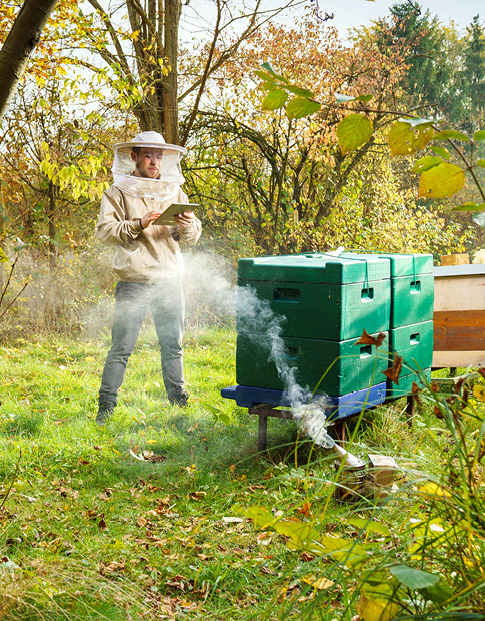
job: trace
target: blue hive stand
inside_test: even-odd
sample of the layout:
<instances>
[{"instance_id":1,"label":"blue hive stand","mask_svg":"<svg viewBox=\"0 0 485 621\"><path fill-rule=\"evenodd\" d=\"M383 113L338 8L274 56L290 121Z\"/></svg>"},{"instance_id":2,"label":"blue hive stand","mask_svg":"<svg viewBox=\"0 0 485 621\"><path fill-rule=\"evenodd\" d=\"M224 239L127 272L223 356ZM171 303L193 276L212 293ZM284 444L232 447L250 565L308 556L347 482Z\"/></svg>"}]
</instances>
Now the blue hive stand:
<instances>
[{"instance_id":1,"label":"blue hive stand","mask_svg":"<svg viewBox=\"0 0 485 621\"><path fill-rule=\"evenodd\" d=\"M276 409L281 407L286 408L292 407L286 391L241 385L237 385L221 389L221 394L223 398L234 400L239 407L248 408L248 413L259 417L258 430L258 450L264 452L267 448L267 421L270 417L294 420L293 411L284 409ZM384 403L386 399L386 381L368 388L359 390L343 396L335 397L325 397L327 405L325 409L325 415L334 427L338 439L345 442L345 421L350 418ZM411 425L414 417L414 397L410 394L407 398L406 412L408 419L408 424ZM321 399L320 395L313 396L309 393L307 402Z\"/></svg>"}]
</instances>

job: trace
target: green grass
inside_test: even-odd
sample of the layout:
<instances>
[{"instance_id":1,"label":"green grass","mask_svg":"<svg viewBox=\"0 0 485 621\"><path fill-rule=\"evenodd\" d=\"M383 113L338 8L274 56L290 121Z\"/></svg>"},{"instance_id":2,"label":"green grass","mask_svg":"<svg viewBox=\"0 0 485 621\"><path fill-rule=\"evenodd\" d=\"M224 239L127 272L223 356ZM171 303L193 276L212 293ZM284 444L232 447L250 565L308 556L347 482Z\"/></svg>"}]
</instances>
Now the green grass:
<instances>
[{"instance_id":1,"label":"green grass","mask_svg":"<svg viewBox=\"0 0 485 621\"><path fill-rule=\"evenodd\" d=\"M393 535L382 544L382 533L364 532L370 559L377 566L410 560L404 551L414 536L405 525L411 515L431 515L425 500L415 501L412 477L439 478L446 469L451 433L423 399L412 430L406 425L403 400L366 413L361 423L349 423L349 432L355 435L351 451L363 457L370 453L393 454L402 468L401 492L380 505L345 505L335 501L332 483L336 476L333 456L300 436L295 422L270 418L268 428L270 448L264 455L257 452L257 419L220 396L220 388L235 384L235 333L230 329L205 328L185 335L185 370L191 406L185 410L169 406L163 388L156 337L151 328L142 333L129 365L115 414L103 429L94 424L100 376L109 344L107 340L73 342L55 338L0 347L0 433L0 506L0 619L53 620L213 619L217 620L350 619L356 612L360 571L352 571L352 563L332 554L316 554L309 542L295 547L291 530L285 535L278 531L278 515L287 524L309 524L319 536L343 537L361 546L362 529L349 521L349 517L370 519L389 528ZM258 524L243 515L253 507L264 507L277 521ZM478 438L479 419L463 415L470 435ZM430 549L429 562L420 565L428 571L442 571ZM475 611L469 595L459 601L460 610ZM475 559L483 556L482 534L476 537ZM332 581L332 587L317 588L317 577Z\"/></svg>"}]
</instances>

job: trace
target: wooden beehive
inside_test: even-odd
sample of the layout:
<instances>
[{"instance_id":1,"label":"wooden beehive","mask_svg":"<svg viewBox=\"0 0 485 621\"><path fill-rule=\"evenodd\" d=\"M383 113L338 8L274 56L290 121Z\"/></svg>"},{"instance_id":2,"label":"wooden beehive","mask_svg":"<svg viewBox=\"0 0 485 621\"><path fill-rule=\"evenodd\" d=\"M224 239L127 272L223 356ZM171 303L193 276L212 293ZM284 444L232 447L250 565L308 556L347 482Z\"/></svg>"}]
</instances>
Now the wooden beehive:
<instances>
[{"instance_id":1,"label":"wooden beehive","mask_svg":"<svg viewBox=\"0 0 485 621\"><path fill-rule=\"evenodd\" d=\"M470 264L434 267L434 273L435 295L434 300L434 348L432 366L436 368L441 367L466 367L470 365L485 366L485 264Z\"/></svg>"}]
</instances>

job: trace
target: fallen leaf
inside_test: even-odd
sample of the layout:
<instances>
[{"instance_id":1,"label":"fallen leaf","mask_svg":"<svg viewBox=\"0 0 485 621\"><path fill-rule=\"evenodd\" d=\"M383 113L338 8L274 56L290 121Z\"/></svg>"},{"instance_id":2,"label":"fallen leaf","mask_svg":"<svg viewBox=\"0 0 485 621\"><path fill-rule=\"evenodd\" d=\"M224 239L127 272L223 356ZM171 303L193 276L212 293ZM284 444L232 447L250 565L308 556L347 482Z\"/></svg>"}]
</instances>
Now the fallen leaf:
<instances>
[{"instance_id":1,"label":"fallen leaf","mask_svg":"<svg viewBox=\"0 0 485 621\"><path fill-rule=\"evenodd\" d=\"M242 518L229 516L225 517L226 516L222 517L222 521L226 523L240 523L246 521Z\"/></svg>"},{"instance_id":2,"label":"fallen leaf","mask_svg":"<svg viewBox=\"0 0 485 621\"><path fill-rule=\"evenodd\" d=\"M87 510L85 514L85 516L89 519L96 519L98 516L98 512L94 510Z\"/></svg>"},{"instance_id":3,"label":"fallen leaf","mask_svg":"<svg viewBox=\"0 0 485 621\"><path fill-rule=\"evenodd\" d=\"M362 334L360 338L356 341L355 345L364 344L376 345L376 339L367 333L368 332L364 329Z\"/></svg>"},{"instance_id":4,"label":"fallen leaf","mask_svg":"<svg viewBox=\"0 0 485 621\"><path fill-rule=\"evenodd\" d=\"M203 500L206 495L206 492L202 491L196 491L198 492L193 492L188 495L190 499L197 501L199 501Z\"/></svg>"},{"instance_id":5,"label":"fallen leaf","mask_svg":"<svg viewBox=\"0 0 485 621\"><path fill-rule=\"evenodd\" d=\"M102 563L100 565L100 570L99 570L102 575L124 571L126 563L124 559L120 562L114 561L106 564Z\"/></svg>"},{"instance_id":6,"label":"fallen leaf","mask_svg":"<svg viewBox=\"0 0 485 621\"><path fill-rule=\"evenodd\" d=\"M395 603L388 601L382 601L369 598L362 594L361 594L357 603L357 611L362 621L392 621L399 611L399 606Z\"/></svg>"},{"instance_id":7,"label":"fallen leaf","mask_svg":"<svg viewBox=\"0 0 485 621\"><path fill-rule=\"evenodd\" d=\"M272 535L271 533L267 532L263 532L259 534L258 533L257 539L259 544L265 546L269 545L271 543Z\"/></svg>"},{"instance_id":8,"label":"fallen leaf","mask_svg":"<svg viewBox=\"0 0 485 621\"><path fill-rule=\"evenodd\" d=\"M401 371L403 363L403 358L396 353L395 353L392 367L381 372L392 381L397 384L399 384L399 378Z\"/></svg>"},{"instance_id":9,"label":"fallen leaf","mask_svg":"<svg viewBox=\"0 0 485 621\"><path fill-rule=\"evenodd\" d=\"M416 383L413 380L411 392L412 395L415 399L417 403L421 405L421 401L418 395L420 395L419 394L421 390Z\"/></svg>"},{"instance_id":10,"label":"fallen leaf","mask_svg":"<svg viewBox=\"0 0 485 621\"><path fill-rule=\"evenodd\" d=\"M317 578L313 575L307 577L303 579L304 582L320 590L326 590L330 588L334 585L334 582L324 577Z\"/></svg>"},{"instance_id":11,"label":"fallen leaf","mask_svg":"<svg viewBox=\"0 0 485 621\"><path fill-rule=\"evenodd\" d=\"M485 385L475 384L473 387L473 394L476 399L481 402L485 402Z\"/></svg>"},{"instance_id":12,"label":"fallen leaf","mask_svg":"<svg viewBox=\"0 0 485 621\"><path fill-rule=\"evenodd\" d=\"M466 378L462 377L455 383L453 391L455 395L456 394L460 394L461 391Z\"/></svg>"},{"instance_id":13,"label":"fallen leaf","mask_svg":"<svg viewBox=\"0 0 485 621\"><path fill-rule=\"evenodd\" d=\"M308 501L304 503L302 507L298 508L297 511L298 513L307 516L305 517L309 517L312 515L311 510L311 503Z\"/></svg>"}]
</instances>

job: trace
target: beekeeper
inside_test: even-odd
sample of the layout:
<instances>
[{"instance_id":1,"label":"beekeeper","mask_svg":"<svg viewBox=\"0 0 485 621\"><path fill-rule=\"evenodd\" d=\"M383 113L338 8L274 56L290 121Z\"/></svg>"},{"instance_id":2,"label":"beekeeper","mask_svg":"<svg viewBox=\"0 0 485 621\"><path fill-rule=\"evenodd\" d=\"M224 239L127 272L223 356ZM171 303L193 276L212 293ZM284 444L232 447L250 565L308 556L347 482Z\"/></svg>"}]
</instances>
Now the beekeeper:
<instances>
[{"instance_id":1,"label":"beekeeper","mask_svg":"<svg viewBox=\"0 0 485 621\"><path fill-rule=\"evenodd\" d=\"M95 230L96 236L104 243L115 247L113 266L119 278L116 286L114 322L112 329L112 344L105 363L99 393L97 423L103 425L113 412L129 358L133 350L147 310L151 309L160 346L163 381L169 402L184 407L188 399L184 384L182 339L184 316L183 277L183 260L178 241L194 245L201 235L201 222L188 210L174 217L176 226L153 224L172 203L188 203L188 198L180 187L184 180L180 163L186 152L186 148L166 143L162 135L151 130L138 134L132 142L121 143L114 145L113 185L103 193L99 217Z\"/></svg>"}]
</instances>

